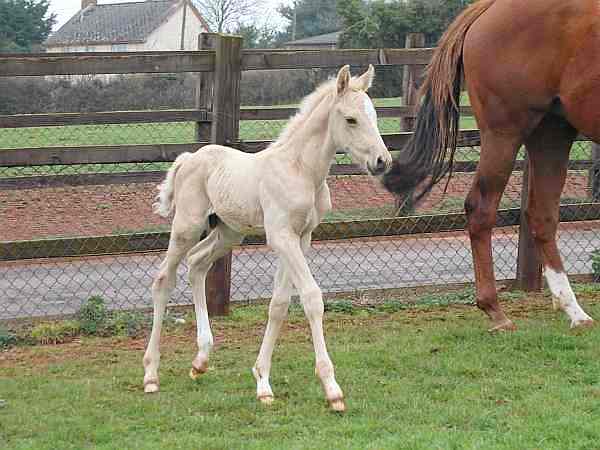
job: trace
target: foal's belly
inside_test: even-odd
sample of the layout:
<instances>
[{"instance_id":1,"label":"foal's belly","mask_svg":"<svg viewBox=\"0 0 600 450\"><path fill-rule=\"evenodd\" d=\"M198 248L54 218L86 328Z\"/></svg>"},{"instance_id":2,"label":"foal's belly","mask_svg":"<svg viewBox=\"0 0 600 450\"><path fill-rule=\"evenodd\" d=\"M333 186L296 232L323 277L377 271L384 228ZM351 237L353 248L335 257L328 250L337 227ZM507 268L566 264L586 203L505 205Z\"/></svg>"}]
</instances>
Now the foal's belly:
<instances>
[{"instance_id":1,"label":"foal's belly","mask_svg":"<svg viewBox=\"0 0 600 450\"><path fill-rule=\"evenodd\" d=\"M207 191L213 211L221 221L234 230L242 234L264 234L264 222L262 209L259 198L259 181L251 167L243 161L237 161L235 169L226 166L218 168L211 173L207 183Z\"/></svg>"}]
</instances>

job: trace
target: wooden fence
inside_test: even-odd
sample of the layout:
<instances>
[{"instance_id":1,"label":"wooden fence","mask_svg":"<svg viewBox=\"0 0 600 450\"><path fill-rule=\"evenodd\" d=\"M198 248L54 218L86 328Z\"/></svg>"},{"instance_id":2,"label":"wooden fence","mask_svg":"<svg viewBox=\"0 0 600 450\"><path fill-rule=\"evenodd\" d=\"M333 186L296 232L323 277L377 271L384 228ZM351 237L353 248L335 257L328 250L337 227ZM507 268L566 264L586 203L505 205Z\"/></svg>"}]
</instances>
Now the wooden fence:
<instances>
[{"instance_id":1,"label":"wooden fence","mask_svg":"<svg viewBox=\"0 0 600 450\"><path fill-rule=\"evenodd\" d=\"M22 54L0 54L0 77L102 74L163 73L198 72L195 108L182 110L36 114L0 116L0 128L41 127L93 124L120 124L174 122L196 122L197 142L182 144L102 145L7 149L0 151L0 166L8 167L54 165L158 162L172 162L181 152L192 151L209 142L233 146L245 152L256 153L267 147L271 141L242 141L238 138L239 120L271 120L286 119L296 112L294 108L240 108L239 84L242 70L331 68L343 65L405 65L405 89L410 89L419 72L430 60L433 50L420 48L357 50L243 50L240 37L208 33L200 36L198 51L116 53ZM168 233L141 233L116 236L53 239L22 242L5 242L0 245L0 261L21 259L125 253L164 249L168 242ZM466 224L464 214L453 214L324 223L314 232L315 239L320 240L464 230ZM0 188L72 185L101 180L106 183L121 182L125 179L140 181L159 180L164 174L159 171L121 174L55 175L0 179ZM228 310L231 259L230 255L217 263L209 275L208 288L211 314L224 314ZM600 219L600 208L597 203L564 206L560 215L563 221ZM414 93L406 96L413 105L377 108L379 117L400 117L405 128L410 128L414 114ZM409 130L383 136L385 143L392 150L400 150L410 136ZM519 260L524 268L535 265L535 257L527 243L528 237L522 235ZM498 226L512 226L523 222L517 209L502 211L498 217ZM479 146L480 139L478 130L465 130L460 133L459 146ZM537 268L535 273L520 273L522 287L536 287L541 274ZM333 165L332 174L358 174L357 168L351 165ZM458 162L455 172L475 170L476 162ZM589 160L576 162L578 170L593 170L594 161ZM263 243L262 237L248 236L247 243ZM470 107L463 107L461 113L471 115ZM419 42L419 38L413 38L409 46ZM515 170L522 170L523 164L519 163Z\"/></svg>"}]
</instances>

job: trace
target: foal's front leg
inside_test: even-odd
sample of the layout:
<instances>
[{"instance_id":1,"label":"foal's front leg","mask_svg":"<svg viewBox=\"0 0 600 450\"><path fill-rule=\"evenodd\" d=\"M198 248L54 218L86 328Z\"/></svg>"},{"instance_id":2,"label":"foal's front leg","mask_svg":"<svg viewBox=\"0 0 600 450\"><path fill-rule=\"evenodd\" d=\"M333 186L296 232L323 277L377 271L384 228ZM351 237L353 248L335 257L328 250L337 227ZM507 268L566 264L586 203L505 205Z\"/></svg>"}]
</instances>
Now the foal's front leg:
<instances>
[{"instance_id":1,"label":"foal's front leg","mask_svg":"<svg viewBox=\"0 0 600 450\"><path fill-rule=\"evenodd\" d=\"M257 383L257 397L263 404L271 404L273 400L273 393L270 385L269 380L273 350L277 339L280 333L281 327L287 316L292 290L291 281L281 261L275 276L273 295L269 307L269 316L267 325L259 353L254 367L252 371Z\"/></svg>"},{"instance_id":2,"label":"foal's front leg","mask_svg":"<svg viewBox=\"0 0 600 450\"><path fill-rule=\"evenodd\" d=\"M285 270L289 273L292 282L297 289L310 325L316 358L316 367L315 371L321 382L327 400L334 411L344 411L345 407L342 390L335 379L333 364L328 354L323 333L323 321L324 307L322 293L311 273L301 248L300 237L296 234L287 230L281 230L267 235L268 242L277 253L284 265Z\"/></svg>"}]
</instances>

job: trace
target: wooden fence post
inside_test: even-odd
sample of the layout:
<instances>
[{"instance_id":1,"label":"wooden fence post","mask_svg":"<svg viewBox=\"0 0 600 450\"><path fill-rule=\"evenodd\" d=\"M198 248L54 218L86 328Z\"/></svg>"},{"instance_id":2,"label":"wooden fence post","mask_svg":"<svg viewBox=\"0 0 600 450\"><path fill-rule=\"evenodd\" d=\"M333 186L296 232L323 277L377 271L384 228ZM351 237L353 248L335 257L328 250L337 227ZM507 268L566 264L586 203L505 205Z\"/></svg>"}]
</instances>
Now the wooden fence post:
<instances>
[{"instance_id":1,"label":"wooden fence post","mask_svg":"<svg viewBox=\"0 0 600 450\"><path fill-rule=\"evenodd\" d=\"M402 87L403 105L411 107L411 109L416 109L418 92L423 72L425 66L413 65L404 65L403 70ZM405 48L421 48L425 46L425 35L422 33L407 33L405 41ZM414 206L411 191L411 194L402 199L398 199L396 206L399 211L399 215L410 215L414 210ZM415 116L403 116L400 121L401 131L414 131Z\"/></svg>"},{"instance_id":2,"label":"wooden fence post","mask_svg":"<svg viewBox=\"0 0 600 450\"><path fill-rule=\"evenodd\" d=\"M414 65L405 65L403 69L403 86L402 91L403 101L403 105L415 108L417 104L417 100L418 92L424 68L424 66ZM407 33L405 41L405 48L421 48L425 46L425 35L422 33ZM415 118L411 116L401 118L401 131L413 131L414 128Z\"/></svg>"},{"instance_id":3,"label":"wooden fence post","mask_svg":"<svg viewBox=\"0 0 600 450\"><path fill-rule=\"evenodd\" d=\"M204 110L212 112L213 108L213 84L214 76L212 72L200 72L198 76L195 94L195 103L196 109ZM211 141L211 128L212 126L210 122L205 121L195 123L195 136L197 141ZM201 33L198 37L198 50L207 50L214 49L217 33Z\"/></svg>"},{"instance_id":4,"label":"wooden fence post","mask_svg":"<svg viewBox=\"0 0 600 450\"><path fill-rule=\"evenodd\" d=\"M537 291L542 289L542 268L535 242L530 230L525 212L528 204L529 194L529 172L530 170L528 158L526 156L524 164L522 175L521 206L519 236L516 279L518 288L525 291Z\"/></svg>"},{"instance_id":5,"label":"wooden fence post","mask_svg":"<svg viewBox=\"0 0 600 450\"><path fill-rule=\"evenodd\" d=\"M242 38L238 36L215 34L211 36L214 42L215 56L215 66L213 82L211 138L212 143L224 145L232 145L238 138L239 131L240 101L241 61ZM210 315L227 315L229 311L231 280L231 269L232 255L230 251L226 256L215 262L207 277L207 307Z\"/></svg>"},{"instance_id":6,"label":"wooden fence post","mask_svg":"<svg viewBox=\"0 0 600 450\"><path fill-rule=\"evenodd\" d=\"M592 151L591 158L592 162L592 166L589 172L589 177L591 193L591 198L593 202L600 202L600 145L593 143L591 151Z\"/></svg>"}]
</instances>

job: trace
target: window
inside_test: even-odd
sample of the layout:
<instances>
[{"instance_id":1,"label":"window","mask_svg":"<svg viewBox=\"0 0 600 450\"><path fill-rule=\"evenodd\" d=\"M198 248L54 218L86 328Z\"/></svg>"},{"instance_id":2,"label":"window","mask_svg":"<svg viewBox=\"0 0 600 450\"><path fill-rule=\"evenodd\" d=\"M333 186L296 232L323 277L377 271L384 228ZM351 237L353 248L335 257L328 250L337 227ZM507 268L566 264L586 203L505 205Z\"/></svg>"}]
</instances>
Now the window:
<instances>
[{"instance_id":1,"label":"window","mask_svg":"<svg viewBox=\"0 0 600 450\"><path fill-rule=\"evenodd\" d=\"M111 51L116 52L123 52L127 51L127 45L126 43L124 44L112 44L111 47Z\"/></svg>"}]
</instances>

